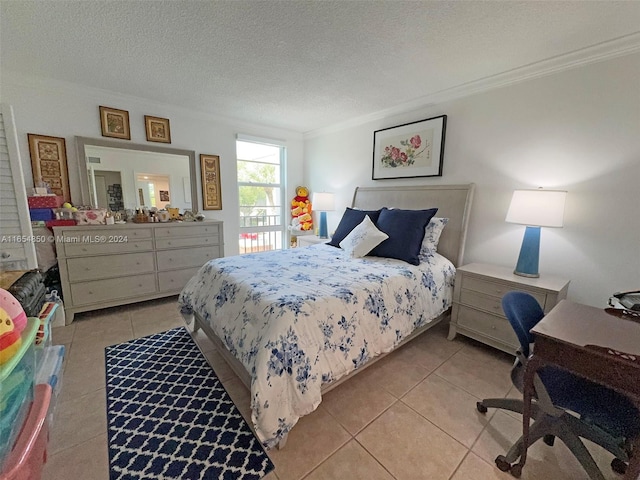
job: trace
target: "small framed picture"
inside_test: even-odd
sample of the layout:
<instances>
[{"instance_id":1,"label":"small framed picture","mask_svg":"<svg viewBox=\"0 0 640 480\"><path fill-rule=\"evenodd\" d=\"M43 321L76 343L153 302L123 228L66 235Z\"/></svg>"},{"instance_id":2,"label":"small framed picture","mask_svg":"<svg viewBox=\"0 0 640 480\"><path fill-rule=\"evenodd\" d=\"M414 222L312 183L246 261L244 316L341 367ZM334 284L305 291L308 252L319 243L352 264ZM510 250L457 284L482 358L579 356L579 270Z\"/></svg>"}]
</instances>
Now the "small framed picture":
<instances>
[{"instance_id":1,"label":"small framed picture","mask_svg":"<svg viewBox=\"0 0 640 480\"><path fill-rule=\"evenodd\" d=\"M447 115L440 116L375 131L374 136L373 170L372 175L373 180L422 177L442 176L446 126Z\"/></svg>"},{"instance_id":2,"label":"small framed picture","mask_svg":"<svg viewBox=\"0 0 640 480\"><path fill-rule=\"evenodd\" d=\"M129 115L128 111L113 108L104 106L99 106L100 116L101 122L102 136L130 140L130 130Z\"/></svg>"},{"instance_id":3,"label":"small framed picture","mask_svg":"<svg viewBox=\"0 0 640 480\"><path fill-rule=\"evenodd\" d=\"M208 155L200 154L201 165L203 204L203 210L222 210L220 171L220 159L218 155Z\"/></svg>"},{"instance_id":4,"label":"small framed picture","mask_svg":"<svg viewBox=\"0 0 640 480\"><path fill-rule=\"evenodd\" d=\"M144 117L147 142L148 141L166 143L171 143L170 126L169 119L145 115Z\"/></svg>"}]
</instances>

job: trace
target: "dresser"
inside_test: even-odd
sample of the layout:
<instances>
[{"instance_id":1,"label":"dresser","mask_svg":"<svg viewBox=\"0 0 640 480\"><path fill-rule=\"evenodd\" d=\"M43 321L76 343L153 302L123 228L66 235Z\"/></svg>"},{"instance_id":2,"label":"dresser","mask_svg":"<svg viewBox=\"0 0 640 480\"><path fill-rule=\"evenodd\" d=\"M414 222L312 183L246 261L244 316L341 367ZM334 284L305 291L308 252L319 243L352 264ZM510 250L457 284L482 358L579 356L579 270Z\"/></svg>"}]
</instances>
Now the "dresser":
<instances>
[{"instance_id":1,"label":"dresser","mask_svg":"<svg viewBox=\"0 0 640 480\"><path fill-rule=\"evenodd\" d=\"M520 344L502 309L501 301L504 294L513 290L527 292L535 298L547 314L559 301L566 298L570 280L564 278L543 274L538 278L531 278L514 275L512 268L486 264L473 263L457 268L451 318L448 339L453 340L458 333L469 337L514 355Z\"/></svg>"},{"instance_id":2,"label":"dresser","mask_svg":"<svg viewBox=\"0 0 640 480\"><path fill-rule=\"evenodd\" d=\"M75 313L131 303L178 294L200 267L209 260L223 256L223 222L201 222L163 223L54 227L57 254L62 286L67 325L72 322Z\"/></svg>"}]
</instances>

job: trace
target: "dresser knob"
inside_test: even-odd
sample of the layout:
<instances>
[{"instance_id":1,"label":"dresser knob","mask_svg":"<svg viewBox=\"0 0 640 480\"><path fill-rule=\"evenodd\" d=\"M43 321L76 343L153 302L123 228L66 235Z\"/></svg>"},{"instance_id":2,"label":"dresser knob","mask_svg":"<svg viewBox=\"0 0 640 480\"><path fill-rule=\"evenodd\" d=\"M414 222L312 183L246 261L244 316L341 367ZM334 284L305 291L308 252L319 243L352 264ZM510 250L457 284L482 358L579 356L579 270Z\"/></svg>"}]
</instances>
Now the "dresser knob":
<instances>
[{"instance_id":1,"label":"dresser knob","mask_svg":"<svg viewBox=\"0 0 640 480\"><path fill-rule=\"evenodd\" d=\"M1 257L5 259L10 257L11 255L10 253L6 252L2 252Z\"/></svg>"}]
</instances>

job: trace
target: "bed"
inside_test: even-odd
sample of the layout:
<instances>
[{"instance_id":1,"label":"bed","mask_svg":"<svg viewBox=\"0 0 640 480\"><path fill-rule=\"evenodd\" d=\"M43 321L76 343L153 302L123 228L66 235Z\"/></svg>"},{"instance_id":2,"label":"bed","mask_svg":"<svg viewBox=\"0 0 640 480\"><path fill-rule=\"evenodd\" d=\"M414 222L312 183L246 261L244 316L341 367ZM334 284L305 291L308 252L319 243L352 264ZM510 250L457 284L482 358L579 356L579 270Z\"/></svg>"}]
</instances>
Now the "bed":
<instances>
[{"instance_id":1,"label":"bed","mask_svg":"<svg viewBox=\"0 0 640 480\"><path fill-rule=\"evenodd\" d=\"M351 207L363 210L375 210L383 207L415 210L438 207L437 217L449 219L435 251L425 255L418 266L400 260L368 256L353 259L340 248L323 244L302 248L227 257L210 261L187 283L178 300L183 314L195 317L194 330L202 329L251 392L252 420L257 436L267 448L284 446L288 433L299 418L314 411L320 403L323 394L447 317L451 305L456 266L461 265L474 188L473 184L401 187L357 187Z\"/></svg>"}]
</instances>

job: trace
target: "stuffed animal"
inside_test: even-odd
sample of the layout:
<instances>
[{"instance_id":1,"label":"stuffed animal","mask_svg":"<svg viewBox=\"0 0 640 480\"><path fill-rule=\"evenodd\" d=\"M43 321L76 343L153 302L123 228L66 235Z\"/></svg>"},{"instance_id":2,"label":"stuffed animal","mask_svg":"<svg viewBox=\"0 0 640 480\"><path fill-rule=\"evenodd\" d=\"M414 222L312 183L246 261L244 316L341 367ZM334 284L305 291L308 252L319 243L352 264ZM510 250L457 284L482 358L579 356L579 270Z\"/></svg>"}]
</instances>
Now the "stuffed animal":
<instances>
[{"instance_id":1,"label":"stuffed animal","mask_svg":"<svg viewBox=\"0 0 640 480\"><path fill-rule=\"evenodd\" d=\"M294 229L308 231L313 229L312 210L312 206L309 197L309 193L307 188L303 186L298 186L296 189L296 197L292 200L291 204L292 226Z\"/></svg>"},{"instance_id":2,"label":"stuffed animal","mask_svg":"<svg viewBox=\"0 0 640 480\"><path fill-rule=\"evenodd\" d=\"M12 294L4 289L0 288L0 308L4 309L12 320L19 333L23 331L27 323L27 316L22 306Z\"/></svg>"},{"instance_id":3,"label":"stuffed animal","mask_svg":"<svg viewBox=\"0 0 640 480\"><path fill-rule=\"evenodd\" d=\"M20 333L16 328L8 313L4 309L0 308L0 365L2 365L9 361L18 351L21 347L22 341Z\"/></svg>"}]
</instances>

